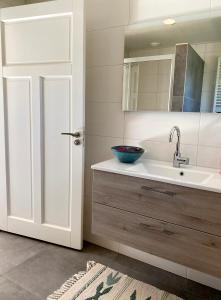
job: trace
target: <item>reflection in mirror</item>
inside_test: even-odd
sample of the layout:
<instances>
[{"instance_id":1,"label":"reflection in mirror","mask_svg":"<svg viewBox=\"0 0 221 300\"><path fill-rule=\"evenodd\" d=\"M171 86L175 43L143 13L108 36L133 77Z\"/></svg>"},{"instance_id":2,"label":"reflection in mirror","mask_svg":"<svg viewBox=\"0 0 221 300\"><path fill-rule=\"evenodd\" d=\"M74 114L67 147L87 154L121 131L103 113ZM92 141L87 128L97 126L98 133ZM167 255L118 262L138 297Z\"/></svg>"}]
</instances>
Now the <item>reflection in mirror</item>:
<instances>
[{"instance_id":1,"label":"reflection in mirror","mask_svg":"<svg viewBox=\"0 0 221 300\"><path fill-rule=\"evenodd\" d=\"M165 25L162 20L149 23L141 23L128 26L125 31L125 47L123 93L122 99L124 111L165 111L188 112L221 112L221 16L214 16L196 15L194 16L184 16L175 19L175 24L171 25Z\"/></svg>"},{"instance_id":2,"label":"reflection in mirror","mask_svg":"<svg viewBox=\"0 0 221 300\"><path fill-rule=\"evenodd\" d=\"M170 101L171 97L172 71L171 70L173 65L172 62L174 58L174 55L159 55L157 56L151 56L135 58L129 58L124 60L124 72L123 95L123 110L128 111L141 111L145 110L154 111L170 111L170 107L171 103Z\"/></svg>"}]
</instances>

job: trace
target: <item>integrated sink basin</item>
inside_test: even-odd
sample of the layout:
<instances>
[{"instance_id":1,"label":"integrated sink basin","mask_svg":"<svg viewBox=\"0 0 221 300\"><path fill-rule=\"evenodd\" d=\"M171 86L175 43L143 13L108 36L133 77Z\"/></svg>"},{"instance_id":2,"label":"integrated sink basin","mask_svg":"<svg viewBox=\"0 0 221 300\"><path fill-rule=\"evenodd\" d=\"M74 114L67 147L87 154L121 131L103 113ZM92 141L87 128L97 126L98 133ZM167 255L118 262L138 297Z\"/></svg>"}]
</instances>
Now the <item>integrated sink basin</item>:
<instances>
[{"instance_id":1,"label":"integrated sink basin","mask_svg":"<svg viewBox=\"0 0 221 300\"><path fill-rule=\"evenodd\" d=\"M128 168L127 170L132 172L136 172L141 174L145 174L164 178L172 179L177 181L195 183L199 183L197 184L203 183L211 178L213 175L210 173L202 171L194 170L190 168L175 168L170 166L154 164L144 160L142 163L139 163L134 166Z\"/></svg>"},{"instance_id":2,"label":"integrated sink basin","mask_svg":"<svg viewBox=\"0 0 221 300\"><path fill-rule=\"evenodd\" d=\"M216 192L221 193L221 172L217 169L206 168L198 167L190 165L179 168L173 167L172 163L145 159L141 159L133 164L129 164L121 163L115 159L111 159L94 165L93 164L92 169L101 171L130 176L143 178L155 181L159 181L171 184L178 185L204 190L212 191Z\"/></svg>"}]
</instances>

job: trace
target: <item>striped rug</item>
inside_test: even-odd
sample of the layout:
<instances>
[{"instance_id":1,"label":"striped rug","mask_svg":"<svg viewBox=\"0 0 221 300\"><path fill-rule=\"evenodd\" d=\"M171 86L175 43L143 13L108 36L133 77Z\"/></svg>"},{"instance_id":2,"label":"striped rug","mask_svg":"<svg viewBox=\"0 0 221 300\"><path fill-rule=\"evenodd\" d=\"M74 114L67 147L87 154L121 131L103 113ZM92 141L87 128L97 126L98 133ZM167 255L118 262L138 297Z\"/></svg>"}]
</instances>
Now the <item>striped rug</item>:
<instances>
[{"instance_id":1,"label":"striped rug","mask_svg":"<svg viewBox=\"0 0 221 300\"><path fill-rule=\"evenodd\" d=\"M145 283L138 281L130 277L101 264L91 261L87 263L87 270L84 272L80 272L72 277L64 283L62 287L47 298L49 300L103 300L107 299L112 300L182 300L182 299Z\"/></svg>"}]
</instances>

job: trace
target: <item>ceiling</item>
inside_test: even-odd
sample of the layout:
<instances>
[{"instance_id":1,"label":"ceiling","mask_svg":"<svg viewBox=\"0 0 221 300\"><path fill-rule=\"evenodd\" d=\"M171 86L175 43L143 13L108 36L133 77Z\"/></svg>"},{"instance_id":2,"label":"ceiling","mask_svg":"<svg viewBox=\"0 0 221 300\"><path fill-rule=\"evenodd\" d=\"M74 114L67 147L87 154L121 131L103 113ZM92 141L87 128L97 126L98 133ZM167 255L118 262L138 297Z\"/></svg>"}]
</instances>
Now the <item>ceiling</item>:
<instances>
[{"instance_id":1,"label":"ceiling","mask_svg":"<svg viewBox=\"0 0 221 300\"><path fill-rule=\"evenodd\" d=\"M143 23L132 25L127 27L126 34L126 49L129 50L150 48L153 49L150 43L155 42L159 42L161 48L169 47L173 46L178 43L195 43L193 44L201 43L214 42L221 41L221 16L215 17L207 16L203 16L205 17L190 20L182 18L183 19L175 19L177 24L171 25L164 25L162 20L156 22L148 23Z\"/></svg>"}]
</instances>

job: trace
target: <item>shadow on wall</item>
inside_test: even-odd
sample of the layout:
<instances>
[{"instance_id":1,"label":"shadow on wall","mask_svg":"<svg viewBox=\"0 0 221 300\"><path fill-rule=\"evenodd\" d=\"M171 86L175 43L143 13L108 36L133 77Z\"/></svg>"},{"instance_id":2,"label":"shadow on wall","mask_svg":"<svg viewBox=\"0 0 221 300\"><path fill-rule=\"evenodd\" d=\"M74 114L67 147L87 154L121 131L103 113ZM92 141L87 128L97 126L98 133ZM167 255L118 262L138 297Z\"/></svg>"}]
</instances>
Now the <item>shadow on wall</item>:
<instances>
[{"instance_id":1,"label":"shadow on wall","mask_svg":"<svg viewBox=\"0 0 221 300\"><path fill-rule=\"evenodd\" d=\"M220 114L215 114L207 113L203 114L197 113L150 113L147 114L142 112L143 113L127 113L126 119L125 130L124 144L143 147L146 151L144 157L146 158L165 161L172 161L173 155L175 148L176 138L171 145L168 140L169 136L169 132L172 127L176 125L180 127L181 131L181 151L183 155L189 157L191 165L196 165L198 160L198 147L210 145L210 141L208 141L208 134L214 141L214 135L218 137L219 127L219 123L221 116ZM211 144L214 145L213 140ZM214 146L218 146L218 144Z\"/></svg>"},{"instance_id":2,"label":"shadow on wall","mask_svg":"<svg viewBox=\"0 0 221 300\"><path fill-rule=\"evenodd\" d=\"M51 1L55 1L53 0L1 0L0 3L0 9L2 8L16 6L30 4L44 2Z\"/></svg>"}]
</instances>

